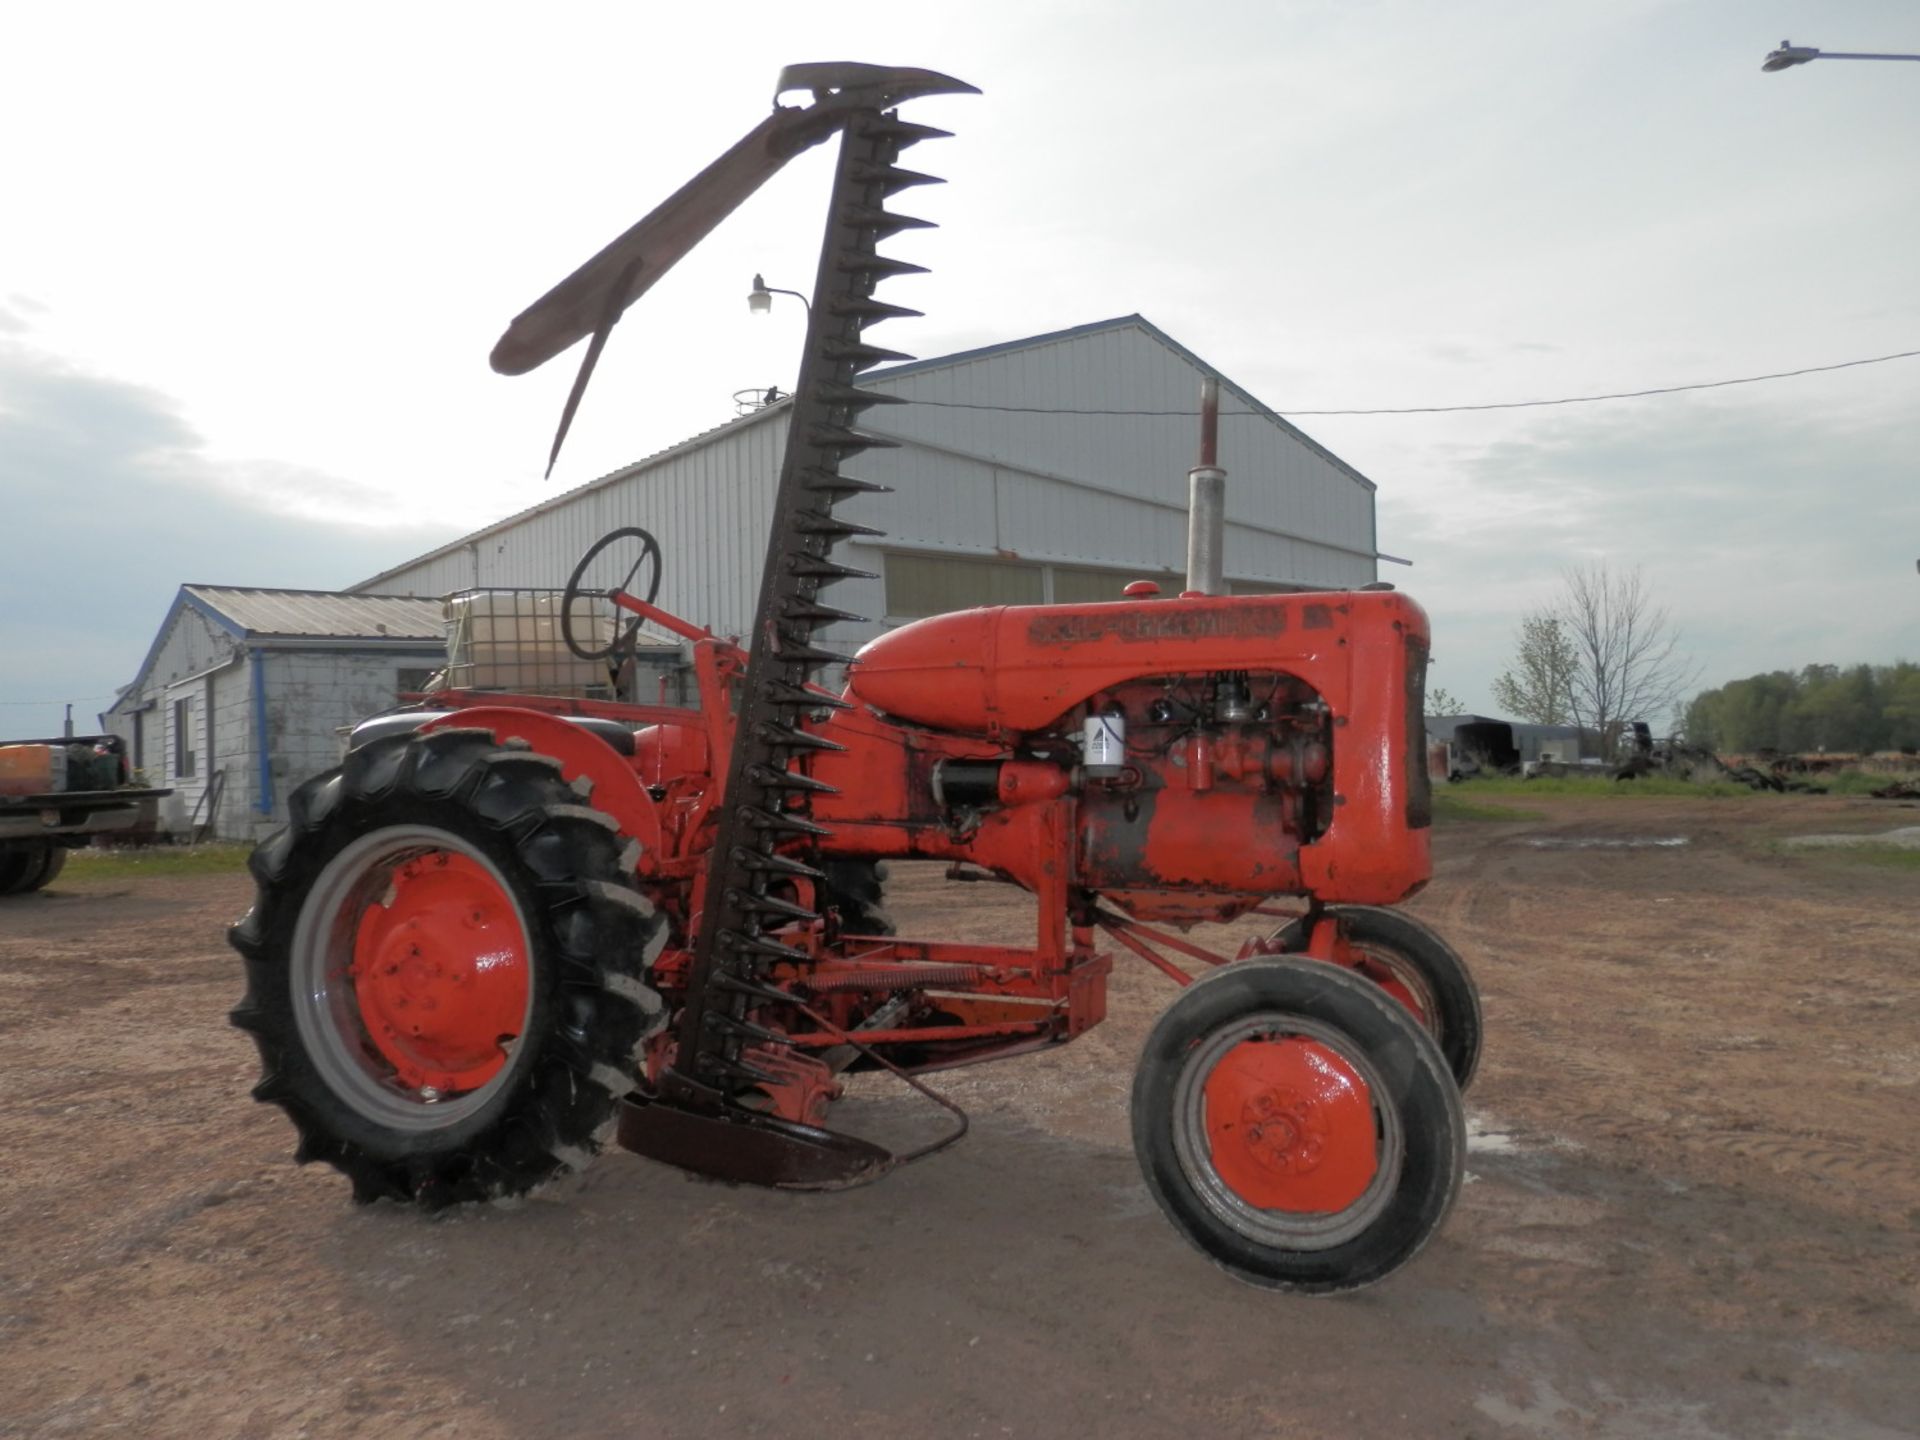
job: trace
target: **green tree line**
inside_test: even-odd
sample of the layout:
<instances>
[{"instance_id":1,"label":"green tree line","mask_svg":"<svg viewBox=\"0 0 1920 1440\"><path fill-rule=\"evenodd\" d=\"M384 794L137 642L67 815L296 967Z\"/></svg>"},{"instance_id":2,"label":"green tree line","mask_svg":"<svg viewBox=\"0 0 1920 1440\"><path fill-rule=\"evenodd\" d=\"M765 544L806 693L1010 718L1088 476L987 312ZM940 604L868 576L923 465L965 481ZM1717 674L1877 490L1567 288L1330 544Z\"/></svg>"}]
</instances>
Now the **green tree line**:
<instances>
[{"instance_id":1,"label":"green tree line","mask_svg":"<svg viewBox=\"0 0 1920 1440\"><path fill-rule=\"evenodd\" d=\"M1692 743L1727 752L1751 752L1757 750L1855 752L1920 748L1920 665L1904 662L1891 665L1808 665L1796 673L1780 671L1748 677L1699 694L1687 706L1684 724L1686 738Z\"/></svg>"}]
</instances>

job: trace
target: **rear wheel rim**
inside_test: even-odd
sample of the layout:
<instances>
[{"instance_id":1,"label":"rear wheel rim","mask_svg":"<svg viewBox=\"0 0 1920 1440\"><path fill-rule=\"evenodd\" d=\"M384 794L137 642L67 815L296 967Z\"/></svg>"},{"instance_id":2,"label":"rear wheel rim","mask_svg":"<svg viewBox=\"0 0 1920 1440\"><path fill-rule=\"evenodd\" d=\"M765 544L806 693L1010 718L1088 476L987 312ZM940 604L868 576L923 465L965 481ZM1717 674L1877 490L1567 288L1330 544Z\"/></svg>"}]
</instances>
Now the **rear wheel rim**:
<instances>
[{"instance_id":1,"label":"rear wheel rim","mask_svg":"<svg viewBox=\"0 0 1920 1440\"><path fill-rule=\"evenodd\" d=\"M1173 1104L1173 1139L1176 1158L1194 1192L1214 1217L1240 1237L1263 1246L1295 1251L1328 1250L1357 1238L1379 1219L1398 1187L1404 1149L1399 1115L1376 1068L1351 1038L1332 1026L1282 1011L1245 1016L1212 1032L1194 1047L1176 1082Z\"/></svg>"},{"instance_id":2,"label":"rear wheel rim","mask_svg":"<svg viewBox=\"0 0 1920 1440\"><path fill-rule=\"evenodd\" d=\"M518 900L495 863L469 841L432 826L382 828L347 845L320 871L295 928L290 963L295 1019L306 1052L327 1088L363 1116L391 1129L420 1133L448 1128L484 1108L508 1085L518 1044L529 1028L532 1004L530 931Z\"/></svg>"}]
</instances>

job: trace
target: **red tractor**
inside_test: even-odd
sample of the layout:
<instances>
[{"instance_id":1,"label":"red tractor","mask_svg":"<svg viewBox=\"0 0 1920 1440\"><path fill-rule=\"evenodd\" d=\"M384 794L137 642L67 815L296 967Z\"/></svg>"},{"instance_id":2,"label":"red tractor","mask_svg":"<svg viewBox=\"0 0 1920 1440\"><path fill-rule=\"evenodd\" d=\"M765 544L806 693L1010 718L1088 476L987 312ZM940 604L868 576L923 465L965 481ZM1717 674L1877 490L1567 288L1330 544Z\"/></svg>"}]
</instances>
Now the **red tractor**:
<instances>
[{"instance_id":1,"label":"red tractor","mask_svg":"<svg viewBox=\"0 0 1920 1440\"><path fill-rule=\"evenodd\" d=\"M1232 1275L1272 1288L1324 1294L1372 1283L1414 1256L1450 1210L1466 1149L1460 1095L1479 1052L1479 1000L1462 960L1426 927L1392 909L1430 877L1422 702L1428 630L1421 608L1390 589L971 610L908 624L861 649L837 692L816 681L840 656L815 642L818 627L852 617L822 602L836 540L859 531L833 505L872 486L840 468L876 440L854 424L878 396L855 385L859 371L893 355L862 340L862 327L900 312L871 298L879 280L912 267L876 254L875 241L914 222L883 208L889 194L927 179L896 165L901 148L942 133L898 119L903 100L970 88L932 72L836 65L793 67L781 80L815 99L774 113L697 179L513 322L493 361L515 374L592 335L555 451L611 324L659 273L798 150L838 132L842 149L750 649L656 607L661 549L643 530L615 531L582 559L561 606L570 646L616 671L643 620L689 642L699 709L459 690L363 727L343 765L294 793L289 826L256 850L257 903L231 934L249 976L234 1022L256 1036L265 1071L255 1096L284 1106L300 1133L297 1158L335 1164L363 1201L389 1197L432 1207L522 1193L586 1163L612 1130L628 1149L728 1181L814 1189L856 1185L951 1142L965 1126L902 1156L827 1126L846 1072L886 1070L931 1096L924 1073L1065 1043L1102 1020L1112 953L1136 954L1185 987L1150 1034L1132 1092L1134 1140L1148 1187L1180 1232ZM955 878L1010 882L1035 896L1038 932L1027 946L896 937L877 905L883 860L943 860ZM1288 922L1234 956L1209 952L1180 932L1254 912ZM627 622L583 640L573 620L582 604L612 602ZM636 555L618 585L587 586L593 566Z\"/></svg>"}]
</instances>

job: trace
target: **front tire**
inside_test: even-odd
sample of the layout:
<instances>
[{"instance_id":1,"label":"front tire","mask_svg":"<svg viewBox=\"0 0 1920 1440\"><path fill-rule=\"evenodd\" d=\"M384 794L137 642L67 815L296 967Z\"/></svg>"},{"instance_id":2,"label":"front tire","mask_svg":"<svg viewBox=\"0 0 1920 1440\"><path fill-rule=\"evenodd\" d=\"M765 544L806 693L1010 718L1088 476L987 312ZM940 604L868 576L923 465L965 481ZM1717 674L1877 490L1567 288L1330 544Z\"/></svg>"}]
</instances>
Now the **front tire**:
<instances>
[{"instance_id":1,"label":"front tire","mask_svg":"<svg viewBox=\"0 0 1920 1440\"><path fill-rule=\"evenodd\" d=\"M1149 1191L1177 1230L1222 1269L1252 1285L1307 1294L1331 1294L1371 1285L1413 1259L1445 1219L1462 1184L1466 1128L1458 1090L1435 1043L1398 1003L1368 982L1326 964L1302 960L1252 959L1219 968L1189 986L1159 1020L1148 1038L1132 1091L1134 1145Z\"/></svg>"},{"instance_id":2,"label":"front tire","mask_svg":"<svg viewBox=\"0 0 1920 1440\"><path fill-rule=\"evenodd\" d=\"M1477 985L1463 957L1436 932L1407 913L1385 907L1361 905L1332 905L1325 912L1334 919L1354 962L1352 969L1399 999L1436 1040L1462 1093L1470 1086L1480 1059L1483 1031L1482 1007ZM1310 938L1306 918L1299 917L1274 932L1268 944L1282 954L1304 953Z\"/></svg>"},{"instance_id":3,"label":"front tire","mask_svg":"<svg viewBox=\"0 0 1920 1440\"><path fill-rule=\"evenodd\" d=\"M230 1019L255 1037L263 1069L254 1098L283 1107L299 1131L298 1161L326 1160L351 1178L356 1200L404 1199L428 1208L520 1194L591 1159L622 1097L637 1085L639 1046L663 1018L646 969L665 940L664 920L632 885L635 851L604 814L581 806L553 760L481 730L451 729L379 739L349 755L342 768L303 784L290 799L291 824L253 852L256 904L229 936L245 960L248 991Z\"/></svg>"}]
</instances>

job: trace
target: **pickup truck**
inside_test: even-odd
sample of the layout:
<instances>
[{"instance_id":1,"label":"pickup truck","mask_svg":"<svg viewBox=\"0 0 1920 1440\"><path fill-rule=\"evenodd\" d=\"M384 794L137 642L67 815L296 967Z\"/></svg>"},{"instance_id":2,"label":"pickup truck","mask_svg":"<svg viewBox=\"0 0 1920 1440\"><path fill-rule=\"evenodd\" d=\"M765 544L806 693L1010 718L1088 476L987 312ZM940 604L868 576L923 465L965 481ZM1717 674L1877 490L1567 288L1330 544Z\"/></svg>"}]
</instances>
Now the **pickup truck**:
<instances>
[{"instance_id":1,"label":"pickup truck","mask_svg":"<svg viewBox=\"0 0 1920 1440\"><path fill-rule=\"evenodd\" d=\"M96 735L0 742L0 896L30 892L48 885L64 866L67 850L87 845L95 837L134 829L154 802L172 791L134 786L121 737Z\"/></svg>"}]
</instances>

